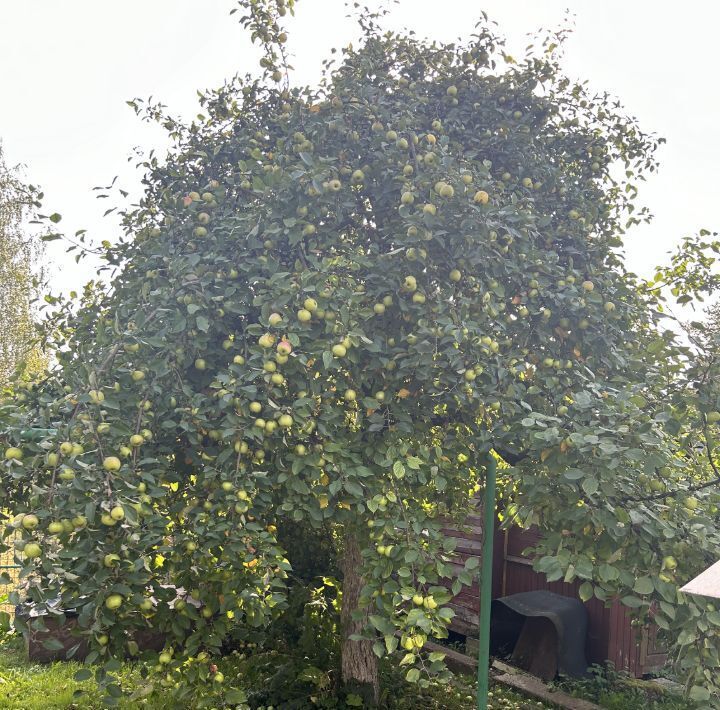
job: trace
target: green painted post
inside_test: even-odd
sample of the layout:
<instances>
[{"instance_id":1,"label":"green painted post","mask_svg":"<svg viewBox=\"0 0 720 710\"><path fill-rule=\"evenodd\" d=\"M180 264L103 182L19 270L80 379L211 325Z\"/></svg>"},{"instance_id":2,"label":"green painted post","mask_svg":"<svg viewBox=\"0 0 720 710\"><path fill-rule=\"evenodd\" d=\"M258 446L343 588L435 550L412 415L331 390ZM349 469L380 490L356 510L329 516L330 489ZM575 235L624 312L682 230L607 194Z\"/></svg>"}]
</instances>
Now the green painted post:
<instances>
[{"instance_id":1,"label":"green painted post","mask_svg":"<svg viewBox=\"0 0 720 710\"><path fill-rule=\"evenodd\" d=\"M480 574L479 650L478 654L477 699L477 710L488 710L490 621L492 594L492 580L493 546L495 520L496 458L489 456L486 472L482 557L482 564Z\"/></svg>"}]
</instances>

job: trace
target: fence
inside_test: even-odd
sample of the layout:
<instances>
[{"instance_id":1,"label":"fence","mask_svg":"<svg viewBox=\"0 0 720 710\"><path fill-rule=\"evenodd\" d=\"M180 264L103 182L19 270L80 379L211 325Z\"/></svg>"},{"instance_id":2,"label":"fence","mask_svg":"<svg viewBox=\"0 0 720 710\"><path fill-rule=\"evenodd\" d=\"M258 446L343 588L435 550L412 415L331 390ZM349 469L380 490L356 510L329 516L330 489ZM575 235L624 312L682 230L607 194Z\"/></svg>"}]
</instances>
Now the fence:
<instances>
[{"instance_id":1,"label":"fence","mask_svg":"<svg viewBox=\"0 0 720 710\"><path fill-rule=\"evenodd\" d=\"M14 616L14 606L7 601L7 596L14 590L18 583L20 567L15 563L13 550L11 549L0 554L0 573L5 573L11 578L11 583L4 585L0 585L0 612L6 612Z\"/></svg>"}]
</instances>

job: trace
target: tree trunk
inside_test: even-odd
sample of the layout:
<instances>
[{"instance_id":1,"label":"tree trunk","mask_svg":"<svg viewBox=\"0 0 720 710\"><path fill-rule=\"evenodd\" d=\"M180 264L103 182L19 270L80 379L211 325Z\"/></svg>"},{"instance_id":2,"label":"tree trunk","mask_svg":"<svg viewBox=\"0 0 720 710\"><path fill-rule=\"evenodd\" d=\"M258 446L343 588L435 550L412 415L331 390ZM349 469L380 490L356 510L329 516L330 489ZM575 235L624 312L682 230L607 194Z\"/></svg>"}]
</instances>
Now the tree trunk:
<instances>
[{"instance_id":1,"label":"tree trunk","mask_svg":"<svg viewBox=\"0 0 720 710\"><path fill-rule=\"evenodd\" d=\"M353 534L348 532L343 540L345 548L342 563L343 580L341 617L342 633L341 664L342 676L347 692L359 695L368 706L376 705L379 700L379 684L378 661L372 649L372 641L363 641L350 640L350 636L360 632L368 626L369 609L363 611L359 619L353 619L353 614L358 608L358 602L364 582L359 573L362 561L359 545Z\"/></svg>"}]
</instances>

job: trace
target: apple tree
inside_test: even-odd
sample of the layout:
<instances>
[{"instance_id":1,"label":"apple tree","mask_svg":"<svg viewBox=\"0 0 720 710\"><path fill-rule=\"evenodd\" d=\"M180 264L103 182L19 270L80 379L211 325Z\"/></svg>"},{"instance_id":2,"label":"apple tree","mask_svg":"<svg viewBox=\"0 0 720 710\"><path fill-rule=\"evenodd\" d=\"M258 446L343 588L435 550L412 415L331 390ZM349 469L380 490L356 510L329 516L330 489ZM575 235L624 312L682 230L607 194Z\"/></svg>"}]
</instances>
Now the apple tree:
<instances>
[{"instance_id":1,"label":"apple tree","mask_svg":"<svg viewBox=\"0 0 720 710\"><path fill-rule=\"evenodd\" d=\"M99 679L117 696L114 674L126 652L143 659L169 687L182 678L181 695L198 683L221 687L211 659L228 640L249 638L283 610L292 562L277 537L288 523L331 530L342 574L342 676L348 688L372 701L379 697L378 657L399 652L411 683L443 670L441 657L422 651L428 636L443 636L453 613L446 603L476 572L452 566L452 543L440 531L449 514L463 518L471 493L481 491L485 458L492 452L507 460L507 506L511 517L547 530L547 552L538 565L551 576L585 580L580 594L608 599L621 595L642 613L672 580L658 580L665 548L646 503L644 480L668 464L666 433L646 408L648 392L666 380L654 315L618 252L627 222L646 218L635 206L636 181L654 167L655 137L646 134L608 98L564 77L557 62L561 34L542 36L524 59L511 58L484 19L467 43L446 45L379 30L371 13L362 19L363 43L345 49L317 88L288 84L279 2L252 3L244 21L266 49L263 77L238 79L202 96L202 114L187 126L156 106L134 102L139 113L166 126L175 144L165 159L146 157L143 200L123 213L123 233L115 245L102 246L106 265L75 301L53 298L46 334L57 355L57 368L0 409L4 446L2 505L15 514L6 527L23 559L27 599L54 614L74 608ZM163 652L143 651L139 640L150 631L162 637Z\"/></svg>"},{"instance_id":2,"label":"apple tree","mask_svg":"<svg viewBox=\"0 0 720 710\"><path fill-rule=\"evenodd\" d=\"M37 283L40 279L39 258L41 252L39 239L25 229L25 222L37 204L38 197L34 187L23 183L16 169L10 168L6 165L2 148L0 144L0 388L7 387L12 374L17 368L30 374L43 370L46 364L40 351L32 348L34 331L32 302L37 294Z\"/></svg>"}]
</instances>

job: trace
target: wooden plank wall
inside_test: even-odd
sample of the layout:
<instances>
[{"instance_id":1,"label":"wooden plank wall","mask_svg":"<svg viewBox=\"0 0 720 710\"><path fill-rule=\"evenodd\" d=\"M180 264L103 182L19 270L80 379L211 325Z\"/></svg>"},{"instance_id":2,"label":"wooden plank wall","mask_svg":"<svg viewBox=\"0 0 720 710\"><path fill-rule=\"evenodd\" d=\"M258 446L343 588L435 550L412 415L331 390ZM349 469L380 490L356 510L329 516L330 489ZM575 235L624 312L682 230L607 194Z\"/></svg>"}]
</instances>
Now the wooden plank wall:
<instances>
[{"instance_id":1,"label":"wooden plank wall","mask_svg":"<svg viewBox=\"0 0 720 710\"><path fill-rule=\"evenodd\" d=\"M586 651L588 662L601 664L608 660L619 670L624 670L638 677L662 666L665 660L663 652L655 643L655 629L640 629L632 624L626 609L618 601L608 607L596 598L585 603L588 613L588 633ZM540 537L536 530L526 531L513 527L508 531L495 530L493 569L493 598L534 590L548 590L564 596L576 597L580 583L548 582L544 574L534 572L529 559L522 554L525 549L533 545ZM471 587L465 588L450 603L456 614L452 627L457 632L468 635L476 635L479 609L479 587L475 582ZM479 514L467 518L467 528L449 526L444 530L447 535L456 538L459 558L457 568L461 568L467 556L481 556L482 520Z\"/></svg>"}]
</instances>

